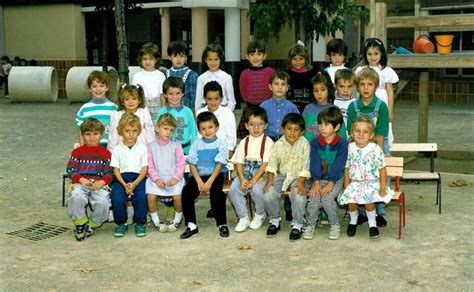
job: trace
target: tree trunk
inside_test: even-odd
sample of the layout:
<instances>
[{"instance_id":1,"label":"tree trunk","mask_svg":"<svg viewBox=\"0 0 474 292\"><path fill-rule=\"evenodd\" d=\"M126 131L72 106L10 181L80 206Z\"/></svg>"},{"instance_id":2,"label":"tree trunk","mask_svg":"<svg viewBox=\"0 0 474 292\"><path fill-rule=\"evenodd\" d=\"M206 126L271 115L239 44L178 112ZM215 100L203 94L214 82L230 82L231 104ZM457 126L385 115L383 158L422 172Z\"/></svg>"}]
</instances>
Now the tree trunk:
<instances>
[{"instance_id":1,"label":"tree trunk","mask_svg":"<svg viewBox=\"0 0 474 292\"><path fill-rule=\"evenodd\" d=\"M126 34L126 30L124 0L115 0L115 14L116 34L117 50L118 54L119 70L119 78L121 83L128 83L128 44Z\"/></svg>"}]
</instances>

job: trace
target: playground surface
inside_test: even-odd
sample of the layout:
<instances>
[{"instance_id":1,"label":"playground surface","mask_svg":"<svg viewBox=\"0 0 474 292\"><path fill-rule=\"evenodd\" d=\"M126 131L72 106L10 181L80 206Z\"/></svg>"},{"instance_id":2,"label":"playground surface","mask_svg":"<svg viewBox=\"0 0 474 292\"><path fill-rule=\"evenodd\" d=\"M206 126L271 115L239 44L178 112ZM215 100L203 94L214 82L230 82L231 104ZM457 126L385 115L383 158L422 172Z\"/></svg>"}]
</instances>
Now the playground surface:
<instances>
[{"instance_id":1,"label":"playground surface","mask_svg":"<svg viewBox=\"0 0 474 292\"><path fill-rule=\"evenodd\" d=\"M442 172L442 214L438 214L438 208L435 204L436 183L424 182L418 184L401 182L407 198L407 221L401 240L397 240L398 206L392 205L387 208L388 227L380 228L381 238L369 240L367 225L359 226L356 236L352 238L346 236L347 219L342 220L341 237L337 242L327 239L329 228L326 224L317 228L314 240L288 241L289 222L283 222L282 229L275 238L270 239L265 236L266 224L261 230L250 230L240 234L233 232L237 220L231 206L227 202L227 213L231 234L229 238L220 238L213 220L204 217L210 202L201 198L197 204L199 234L187 240L178 239L183 227L174 233L159 233L149 226L146 238L136 238L132 230L123 238L117 239L112 236L114 223L106 223L93 237L78 243L74 238L72 225L65 208L61 207L61 179L72 145L78 138L73 119L81 104L69 104L63 101L53 104L26 103L16 105L0 99L0 291L129 290L153 290L254 291L377 290L401 290L474 291L473 226L474 161L470 157L474 140L473 122L474 112L473 107L460 106L430 105L429 142L436 142L442 151L464 153L462 161L439 157L436 161L436 169ZM399 102L396 107L396 119L394 131L397 142L416 142L417 103ZM41 222L68 230L52 237L36 241L7 234L30 227ZM405 166L412 169L428 167L422 159L415 159ZM450 187L451 182L463 179L467 185L460 187ZM164 217L164 207L159 214Z\"/></svg>"}]
</instances>

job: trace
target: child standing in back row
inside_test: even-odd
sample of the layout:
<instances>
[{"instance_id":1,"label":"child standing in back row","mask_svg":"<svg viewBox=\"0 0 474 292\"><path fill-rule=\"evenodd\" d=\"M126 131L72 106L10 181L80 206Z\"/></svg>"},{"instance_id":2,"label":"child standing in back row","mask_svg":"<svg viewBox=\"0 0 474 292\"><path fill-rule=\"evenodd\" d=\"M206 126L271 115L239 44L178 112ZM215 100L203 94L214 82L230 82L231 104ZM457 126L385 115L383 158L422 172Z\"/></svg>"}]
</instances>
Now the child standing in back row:
<instances>
[{"instance_id":1,"label":"child standing in back row","mask_svg":"<svg viewBox=\"0 0 474 292\"><path fill-rule=\"evenodd\" d=\"M171 68L166 71L166 78L173 77L178 77L182 79L185 85L184 94L182 100L183 105L191 109L194 109L195 102L196 96L196 90L198 74L186 66L187 59L189 54L188 46L182 41L175 41L170 43L167 49L167 52L172 64Z\"/></svg>"},{"instance_id":2,"label":"child standing in back row","mask_svg":"<svg viewBox=\"0 0 474 292\"><path fill-rule=\"evenodd\" d=\"M249 63L249 68L246 69L241 73L239 81L240 94L242 99L245 103L238 127L237 136L240 140L247 136L249 132L246 127L245 119L247 110L252 107L258 107L263 102L271 98L272 94L271 90L268 88L267 84L270 76L275 70L272 68L264 65L267 56L265 42L258 40L256 40L249 43L247 47L247 52L246 57Z\"/></svg>"},{"instance_id":3,"label":"child standing in back row","mask_svg":"<svg viewBox=\"0 0 474 292\"><path fill-rule=\"evenodd\" d=\"M221 86L223 90L223 96L221 105L233 111L235 109L236 103L234 93L232 77L221 69L221 67L224 62L224 53L220 45L216 44L209 44L204 50L202 56L202 60L207 66L208 70L199 76L197 80L195 111L196 113L205 106L205 103L203 91L204 85L213 80L217 81Z\"/></svg>"},{"instance_id":4,"label":"child standing in back row","mask_svg":"<svg viewBox=\"0 0 474 292\"><path fill-rule=\"evenodd\" d=\"M325 69L329 74L332 82L335 85L335 75L338 70L344 69L348 69L344 63L347 55L348 49L347 45L344 40L338 38L330 40L326 47L326 52L330 59L331 65Z\"/></svg>"},{"instance_id":5,"label":"child standing in back row","mask_svg":"<svg viewBox=\"0 0 474 292\"><path fill-rule=\"evenodd\" d=\"M290 77L289 81L288 100L296 105L300 113L302 113L305 107L312 102L312 91L311 80L314 75L312 71L308 69L309 63L309 55L302 41L298 41L297 45L290 50L288 55L290 60L291 68L286 71Z\"/></svg>"},{"instance_id":6,"label":"child standing in back row","mask_svg":"<svg viewBox=\"0 0 474 292\"><path fill-rule=\"evenodd\" d=\"M165 102L164 97L162 99L162 87L163 83L166 78L164 74L158 69L160 64L160 55L158 45L151 43L145 43L138 53L138 62L142 70L138 71L134 76L132 82L133 86L138 84L143 87L146 106L150 112L152 120L155 121L158 112Z\"/></svg>"}]
</instances>

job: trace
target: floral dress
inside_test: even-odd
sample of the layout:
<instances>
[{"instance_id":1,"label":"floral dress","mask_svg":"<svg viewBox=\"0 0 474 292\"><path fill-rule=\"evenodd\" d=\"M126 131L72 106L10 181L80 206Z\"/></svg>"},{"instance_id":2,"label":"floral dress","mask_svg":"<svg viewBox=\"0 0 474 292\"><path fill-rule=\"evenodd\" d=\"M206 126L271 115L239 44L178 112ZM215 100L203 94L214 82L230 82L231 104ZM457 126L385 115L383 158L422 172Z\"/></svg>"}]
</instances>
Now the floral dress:
<instances>
[{"instance_id":1,"label":"floral dress","mask_svg":"<svg viewBox=\"0 0 474 292\"><path fill-rule=\"evenodd\" d=\"M339 204L344 205L351 203L366 204L377 202L383 202L388 203L393 194L387 187L387 195L381 198L379 194L380 187L379 174L379 170L386 166L383 151L374 143L369 143L365 148L359 148L354 142L349 144L348 151L348 156L345 167L349 169L350 183L339 198L338 200Z\"/></svg>"}]
</instances>

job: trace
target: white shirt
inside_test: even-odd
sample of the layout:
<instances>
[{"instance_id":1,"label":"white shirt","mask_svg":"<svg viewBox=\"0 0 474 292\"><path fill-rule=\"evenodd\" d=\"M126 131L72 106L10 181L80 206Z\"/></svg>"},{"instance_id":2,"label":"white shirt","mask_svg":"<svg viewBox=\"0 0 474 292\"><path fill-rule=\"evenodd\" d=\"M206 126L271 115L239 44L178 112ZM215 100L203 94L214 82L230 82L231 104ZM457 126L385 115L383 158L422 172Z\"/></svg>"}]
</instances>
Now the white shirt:
<instances>
[{"instance_id":1,"label":"white shirt","mask_svg":"<svg viewBox=\"0 0 474 292\"><path fill-rule=\"evenodd\" d=\"M233 163L244 164L246 160L251 161L255 161L264 163L268 162L270 154L270 150L274 143L270 138L266 138L264 151L263 156L263 161L260 154L261 149L261 145L264 134L258 137L254 137L250 135L246 138L242 139L237 148L231 160ZM245 156L245 139L250 139L248 143L247 156Z\"/></svg>"},{"instance_id":2,"label":"white shirt","mask_svg":"<svg viewBox=\"0 0 474 292\"><path fill-rule=\"evenodd\" d=\"M161 71L157 70L150 72L146 71L142 69L136 73L133 77L132 84L137 85L138 84L143 87L145 97L148 99L159 98L162 92L162 87L164 82L166 78L164 74Z\"/></svg>"},{"instance_id":3,"label":"white shirt","mask_svg":"<svg viewBox=\"0 0 474 292\"><path fill-rule=\"evenodd\" d=\"M148 109L144 108L138 108L134 114L138 116L140 120L141 124L142 130L137 139L137 141L145 145L151 142L155 139L155 131L153 123ZM110 123L110 129L109 138L107 148L110 152L124 139L118 134L117 127L122 116L124 112L122 109L121 111L113 112L111 116Z\"/></svg>"},{"instance_id":4,"label":"white shirt","mask_svg":"<svg viewBox=\"0 0 474 292\"><path fill-rule=\"evenodd\" d=\"M121 173L129 172L134 173L139 173L143 167L148 166L147 153L147 148L141 143L137 142L131 149L121 143L112 151L112 156L110 166L112 167L119 168Z\"/></svg>"},{"instance_id":5,"label":"white shirt","mask_svg":"<svg viewBox=\"0 0 474 292\"><path fill-rule=\"evenodd\" d=\"M204 86L210 81L217 81L221 86L223 91L223 95L221 105L233 111L235 108L236 103L234 93L232 77L228 74L221 70L217 70L219 71L213 72L207 71L199 76L197 80L196 95L195 108L195 112L197 112L203 107L205 103L204 96Z\"/></svg>"},{"instance_id":6,"label":"white shirt","mask_svg":"<svg viewBox=\"0 0 474 292\"><path fill-rule=\"evenodd\" d=\"M225 141L229 151L233 151L236 145L237 138L236 135L236 122L234 114L231 110L220 105L214 113L219 123L219 129L215 136L222 139ZM208 111L207 105L196 112L196 117L199 113ZM201 138L200 134L197 135Z\"/></svg>"},{"instance_id":7,"label":"white shirt","mask_svg":"<svg viewBox=\"0 0 474 292\"><path fill-rule=\"evenodd\" d=\"M331 64L330 66L325 69L327 71L331 78L332 83L335 85L335 74L337 70L344 69L349 69L343 65L346 65L344 64L340 65L342 66L334 66Z\"/></svg>"}]
</instances>

